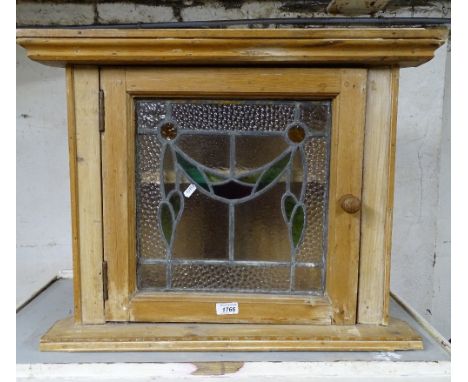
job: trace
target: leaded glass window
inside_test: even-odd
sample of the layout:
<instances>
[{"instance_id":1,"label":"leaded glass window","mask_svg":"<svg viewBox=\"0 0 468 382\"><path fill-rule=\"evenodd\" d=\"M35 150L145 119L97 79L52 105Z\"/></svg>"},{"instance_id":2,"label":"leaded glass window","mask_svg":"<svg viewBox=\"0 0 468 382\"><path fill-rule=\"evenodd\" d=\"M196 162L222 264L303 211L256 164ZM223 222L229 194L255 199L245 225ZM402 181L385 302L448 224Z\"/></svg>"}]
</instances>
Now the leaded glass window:
<instances>
[{"instance_id":1,"label":"leaded glass window","mask_svg":"<svg viewBox=\"0 0 468 382\"><path fill-rule=\"evenodd\" d=\"M136 147L138 285L140 290L220 292L243 292L323 295L326 255L326 239L331 109L330 101L224 100L177 100L137 99L135 103L137 132Z\"/></svg>"}]
</instances>

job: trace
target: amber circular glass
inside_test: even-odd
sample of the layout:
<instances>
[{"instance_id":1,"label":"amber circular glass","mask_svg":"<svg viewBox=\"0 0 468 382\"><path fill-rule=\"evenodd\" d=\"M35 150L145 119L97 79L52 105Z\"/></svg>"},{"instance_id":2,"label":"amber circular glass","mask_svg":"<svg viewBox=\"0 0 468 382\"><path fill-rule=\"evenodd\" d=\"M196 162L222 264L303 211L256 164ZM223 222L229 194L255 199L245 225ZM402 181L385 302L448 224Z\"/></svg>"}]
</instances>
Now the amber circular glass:
<instances>
[{"instance_id":1,"label":"amber circular glass","mask_svg":"<svg viewBox=\"0 0 468 382\"><path fill-rule=\"evenodd\" d=\"M289 140L295 143L299 143L303 141L305 138L306 133L303 127L299 125L294 125L289 128L288 132L288 136Z\"/></svg>"},{"instance_id":2,"label":"amber circular glass","mask_svg":"<svg viewBox=\"0 0 468 382\"><path fill-rule=\"evenodd\" d=\"M177 134L177 127L171 122L166 122L161 126L160 131L162 137L167 140L172 140L176 138Z\"/></svg>"}]
</instances>

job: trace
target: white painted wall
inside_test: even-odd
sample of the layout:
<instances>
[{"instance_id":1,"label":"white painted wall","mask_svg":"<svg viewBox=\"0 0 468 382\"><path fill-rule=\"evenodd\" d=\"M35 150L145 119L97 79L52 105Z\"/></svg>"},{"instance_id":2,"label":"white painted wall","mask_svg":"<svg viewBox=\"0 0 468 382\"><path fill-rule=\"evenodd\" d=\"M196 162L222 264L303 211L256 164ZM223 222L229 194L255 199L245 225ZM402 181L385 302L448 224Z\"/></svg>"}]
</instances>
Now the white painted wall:
<instances>
[{"instance_id":1,"label":"white painted wall","mask_svg":"<svg viewBox=\"0 0 468 382\"><path fill-rule=\"evenodd\" d=\"M451 155L451 117L450 113L451 109L450 105L451 95L451 77L450 73L451 65L451 55L449 50L447 55L443 119L441 138L439 173L439 205L437 223L437 236L436 240L433 288L432 309L432 322L437 323L437 326L443 335L450 339L451 323L451 315L447 313L451 311L451 221Z\"/></svg>"},{"instance_id":2,"label":"white painted wall","mask_svg":"<svg viewBox=\"0 0 468 382\"><path fill-rule=\"evenodd\" d=\"M446 109L449 105L450 87L446 87L447 44L438 49L433 60L419 67L401 70L398 119L395 196L391 284L392 289L406 300L444 335L450 337L450 165L450 127L449 120L444 120L444 92L448 89Z\"/></svg>"},{"instance_id":3,"label":"white painted wall","mask_svg":"<svg viewBox=\"0 0 468 382\"><path fill-rule=\"evenodd\" d=\"M448 111L449 101L444 105L444 93L450 90L445 81L447 56L447 49L445 45L437 51L435 59L421 67L401 70L398 129L394 227L392 269L392 289L408 301L446 336L450 336L450 232L449 221L450 197L449 193L450 123ZM63 69L50 68L27 60L23 48L17 48L17 246L17 303L21 302L39 286L60 270L71 268L71 239L70 230L65 85Z\"/></svg>"},{"instance_id":4,"label":"white painted wall","mask_svg":"<svg viewBox=\"0 0 468 382\"><path fill-rule=\"evenodd\" d=\"M17 293L17 306L26 300L32 293L57 274L58 270L71 268L71 250L69 181L66 112L66 100L64 70L40 65L26 58L24 49L17 47L17 90L16 97L17 107L16 111L17 171L17 263L16 273Z\"/></svg>"}]
</instances>

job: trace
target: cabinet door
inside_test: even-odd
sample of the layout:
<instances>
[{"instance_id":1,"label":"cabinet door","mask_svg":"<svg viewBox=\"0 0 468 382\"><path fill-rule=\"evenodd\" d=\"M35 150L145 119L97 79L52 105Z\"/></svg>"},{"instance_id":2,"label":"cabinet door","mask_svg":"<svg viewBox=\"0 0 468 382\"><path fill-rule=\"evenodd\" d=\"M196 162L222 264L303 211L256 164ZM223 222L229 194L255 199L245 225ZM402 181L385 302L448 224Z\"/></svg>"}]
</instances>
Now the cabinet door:
<instances>
[{"instance_id":1,"label":"cabinet door","mask_svg":"<svg viewBox=\"0 0 468 382\"><path fill-rule=\"evenodd\" d=\"M250 68L103 68L100 77L105 103L105 130L102 137L104 255L108 271L108 298L105 303L106 321L175 322L354 324L356 320L360 227L358 204L361 192L366 69Z\"/></svg>"}]
</instances>

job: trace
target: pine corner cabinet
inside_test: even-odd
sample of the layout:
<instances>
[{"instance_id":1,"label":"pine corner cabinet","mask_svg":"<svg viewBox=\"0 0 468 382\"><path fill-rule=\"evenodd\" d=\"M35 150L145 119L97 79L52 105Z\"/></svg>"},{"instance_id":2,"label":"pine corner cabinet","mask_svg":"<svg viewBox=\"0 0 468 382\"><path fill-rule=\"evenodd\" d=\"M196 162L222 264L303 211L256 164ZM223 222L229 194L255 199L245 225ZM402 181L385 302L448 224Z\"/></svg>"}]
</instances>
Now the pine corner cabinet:
<instances>
[{"instance_id":1,"label":"pine corner cabinet","mask_svg":"<svg viewBox=\"0 0 468 382\"><path fill-rule=\"evenodd\" d=\"M346 28L338 29L218 29L190 30L138 29L20 29L16 39L33 61L66 67L73 238L74 315L57 322L41 339L40 349L46 351L213 351L406 350L423 348L420 336L404 322L389 317L389 283L399 67L417 66L433 58L434 50L446 41L447 30L438 28Z\"/></svg>"}]
</instances>

